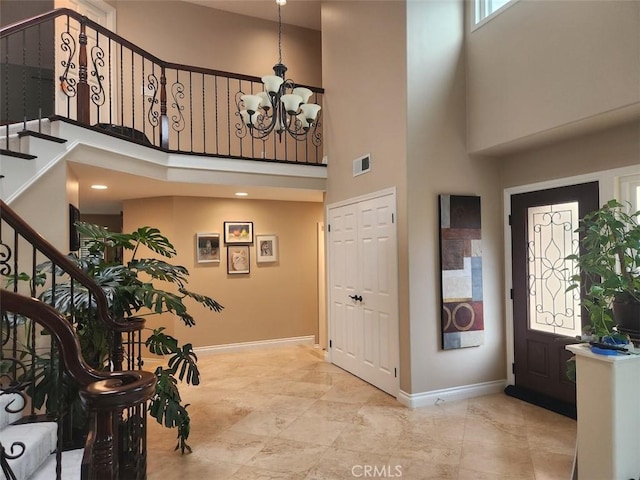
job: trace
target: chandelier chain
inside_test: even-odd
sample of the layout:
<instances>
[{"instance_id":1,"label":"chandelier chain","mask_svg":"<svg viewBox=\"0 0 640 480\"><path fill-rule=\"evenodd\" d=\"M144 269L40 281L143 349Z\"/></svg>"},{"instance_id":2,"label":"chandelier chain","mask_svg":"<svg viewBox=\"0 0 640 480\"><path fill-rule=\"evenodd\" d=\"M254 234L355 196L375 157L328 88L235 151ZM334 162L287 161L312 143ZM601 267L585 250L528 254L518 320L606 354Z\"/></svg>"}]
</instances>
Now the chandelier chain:
<instances>
[{"instance_id":1,"label":"chandelier chain","mask_svg":"<svg viewBox=\"0 0 640 480\"><path fill-rule=\"evenodd\" d=\"M279 61L278 63L282 64L282 45L281 24L282 26L281 17L281 7L279 3L278 6L278 47Z\"/></svg>"}]
</instances>

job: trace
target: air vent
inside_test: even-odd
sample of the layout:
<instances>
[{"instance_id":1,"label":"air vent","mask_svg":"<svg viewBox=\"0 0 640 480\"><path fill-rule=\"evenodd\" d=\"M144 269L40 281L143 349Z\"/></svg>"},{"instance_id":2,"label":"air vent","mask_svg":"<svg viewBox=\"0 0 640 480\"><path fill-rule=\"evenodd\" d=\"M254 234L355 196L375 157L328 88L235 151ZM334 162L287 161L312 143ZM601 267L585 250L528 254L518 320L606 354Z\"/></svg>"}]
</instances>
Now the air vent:
<instances>
[{"instance_id":1,"label":"air vent","mask_svg":"<svg viewBox=\"0 0 640 480\"><path fill-rule=\"evenodd\" d=\"M371 169L371 161L370 154L366 155L358 158L353 161L353 177L369 172Z\"/></svg>"}]
</instances>

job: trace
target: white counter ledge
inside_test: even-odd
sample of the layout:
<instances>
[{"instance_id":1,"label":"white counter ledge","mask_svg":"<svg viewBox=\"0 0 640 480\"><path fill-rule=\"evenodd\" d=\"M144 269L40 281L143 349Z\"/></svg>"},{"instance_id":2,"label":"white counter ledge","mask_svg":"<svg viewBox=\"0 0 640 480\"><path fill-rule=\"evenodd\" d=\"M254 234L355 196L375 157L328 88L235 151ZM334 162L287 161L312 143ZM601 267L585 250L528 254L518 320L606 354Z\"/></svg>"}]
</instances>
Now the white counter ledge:
<instances>
[{"instance_id":1,"label":"white counter ledge","mask_svg":"<svg viewBox=\"0 0 640 480\"><path fill-rule=\"evenodd\" d=\"M577 399L577 460L579 480L621 480L640 479L640 355L603 355L591 352L589 344L572 344L565 348L576 355Z\"/></svg>"}]
</instances>

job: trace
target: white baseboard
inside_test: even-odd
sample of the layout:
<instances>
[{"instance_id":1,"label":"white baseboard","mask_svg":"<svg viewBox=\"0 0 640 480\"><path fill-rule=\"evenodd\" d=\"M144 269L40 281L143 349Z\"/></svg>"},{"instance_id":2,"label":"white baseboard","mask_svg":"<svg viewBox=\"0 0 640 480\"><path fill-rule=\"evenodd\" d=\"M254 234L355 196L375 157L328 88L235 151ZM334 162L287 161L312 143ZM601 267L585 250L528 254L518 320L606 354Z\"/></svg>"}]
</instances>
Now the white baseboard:
<instances>
[{"instance_id":1,"label":"white baseboard","mask_svg":"<svg viewBox=\"0 0 640 480\"><path fill-rule=\"evenodd\" d=\"M410 394L400 390L397 398L400 403L412 409L420 407L437 405L446 402L461 400L486 395L502 392L506 385L506 380L502 380L469 385L413 394Z\"/></svg>"},{"instance_id":2,"label":"white baseboard","mask_svg":"<svg viewBox=\"0 0 640 480\"><path fill-rule=\"evenodd\" d=\"M198 355L203 355L235 352L249 350L296 345L308 345L313 346L315 343L315 336L311 335L312 336L306 336L285 338L248 342L209 346L203 347L196 347L192 350Z\"/></svg>"}]
</instances>

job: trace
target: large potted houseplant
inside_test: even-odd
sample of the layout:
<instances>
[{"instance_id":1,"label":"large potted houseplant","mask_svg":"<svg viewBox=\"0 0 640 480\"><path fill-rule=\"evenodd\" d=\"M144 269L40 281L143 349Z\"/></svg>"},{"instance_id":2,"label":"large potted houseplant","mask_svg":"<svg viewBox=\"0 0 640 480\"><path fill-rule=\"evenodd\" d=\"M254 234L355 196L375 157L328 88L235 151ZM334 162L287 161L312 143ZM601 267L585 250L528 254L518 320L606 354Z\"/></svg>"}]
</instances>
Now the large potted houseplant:
<instances>
[{"instance_id":1,"label":"large potted houseplant","mask_svg":"<svg viewBox=\"0 0 640 480\"><path fill-rule=\"evenodd\" d=\"M162 257L169 259L176 255L173 244L155 228L142 227L131 233L114 233L96 225L79 222L77 228L85 243L87 253L83 256L71 255L78 267L90 276L105 292L112 318L123 320L170 312L189 326L195 325L195 320L186 307L189 300L217 313L224 308L212 298L189 291L186 287L189 272L182 266L172 264L160 258L146 258L139 255L143 246ZM151 353L168 356L167 366L158 366L155 372L157 378L156 391L149 403L149 413L162 425L177 429L177 448L183 453L192 450L187 443L190 431L190 416L179 394L178 381L185 381L189 384L198 385L200 380L197 359L191 344L180 345L177 339L165 333L164 327L151 330L143 341ZM83 356L95 368L104 368L107 363L109 334L103 324L94 319L96 306L89 291L80 285L58 282L54 289L47 289L41 295L42 300L52 305L59 311L75 319ZM37 368L32 395L37 408L50 401L48 372ZM104 252L111 249L132 251L130 260L124 263L110 260ZM53 266L48 262L39 266L35 282L43 286ZM83 417L79 405L72 405L81 424ZM78 397L71 391L69 397Z\"/></svg>"},{"instance_id":2,"label":"large potted houseplant","mask_svg":"<svg viewBox=\"0 0 640 480\"><path fill-rule=\"evenodd\" d=\"M583 304L589 313L592 334L601 338L619 334L628 335L633 339L640 338L640 226L638 219L640 212L630 212L630 205L624 205L615 200L610 200L599 209L586 215L580 220L579 231L582 236L580 243L581 253L572 255L567 258L577 261L581 274L572 277L572 284L569 289L579 288L581 284L587 285L583 299Z\"/></svg>"}]
</instances>

